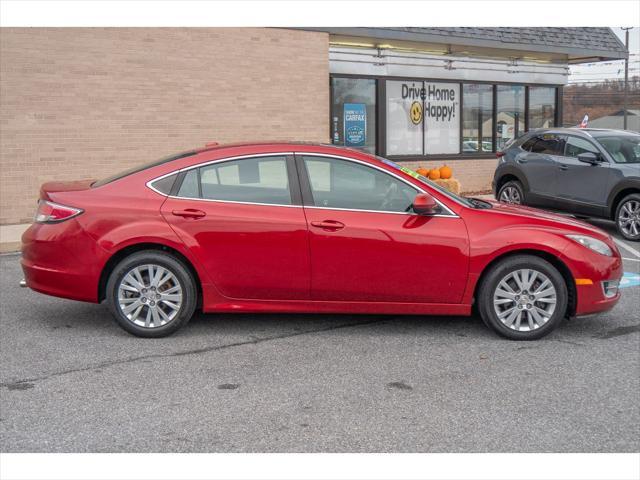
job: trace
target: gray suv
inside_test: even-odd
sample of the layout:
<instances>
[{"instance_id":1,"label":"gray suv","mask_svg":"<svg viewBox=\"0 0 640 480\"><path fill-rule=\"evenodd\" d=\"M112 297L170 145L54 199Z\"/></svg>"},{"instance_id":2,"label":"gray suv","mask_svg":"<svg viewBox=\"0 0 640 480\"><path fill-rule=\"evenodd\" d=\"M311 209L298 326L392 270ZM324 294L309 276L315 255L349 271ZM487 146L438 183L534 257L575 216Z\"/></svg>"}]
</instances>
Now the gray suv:
<instances>
[{"instance_id":1,"label":"gray suv","mask_svg":"<svg viewBox=\"0 0 640 480\"><path fill-rule=\"evenodd\" d=\"M499 163L494 175L493 190L497 200L507 202L566 211L579 216L609 218L615 221L619 231L627 240L640 241L640 135L633 132L598 129L557 128L530 131L508 145L506 149L498 153Z\"/></svg>"}]
</instances>

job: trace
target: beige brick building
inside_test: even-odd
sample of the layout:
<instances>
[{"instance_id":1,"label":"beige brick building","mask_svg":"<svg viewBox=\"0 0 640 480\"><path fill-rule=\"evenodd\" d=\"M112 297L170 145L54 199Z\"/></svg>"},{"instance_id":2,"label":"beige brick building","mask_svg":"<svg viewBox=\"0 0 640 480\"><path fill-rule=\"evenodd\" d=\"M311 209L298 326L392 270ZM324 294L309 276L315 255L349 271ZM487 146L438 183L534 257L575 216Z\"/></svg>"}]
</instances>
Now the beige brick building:
<instances>
[{"instance_id":1,"label":"beige brick building","mask_svg":"<svg viewBox=\"0 0 640 480\"><path fill-rule=\"evenodd\" d=\"M495 165L495 151L508 139L529 128L560 123L562 86L566 83L568 63L622 57L627 54L609 29L509 29L438 28L408 29L140 28L1 28L0 33L0 238L4 250L16 247L23 225L31 221L40 184L46 181L102 177L122 169L213 141L286 140L329 142L361 148L414 166L450 165L466 192L488 190ZM419 123L409 123L407 110L416 98L424 110ZM363 125L348 123L346 109L358 107L367 115Z\"/></svg>"}]
</instances>

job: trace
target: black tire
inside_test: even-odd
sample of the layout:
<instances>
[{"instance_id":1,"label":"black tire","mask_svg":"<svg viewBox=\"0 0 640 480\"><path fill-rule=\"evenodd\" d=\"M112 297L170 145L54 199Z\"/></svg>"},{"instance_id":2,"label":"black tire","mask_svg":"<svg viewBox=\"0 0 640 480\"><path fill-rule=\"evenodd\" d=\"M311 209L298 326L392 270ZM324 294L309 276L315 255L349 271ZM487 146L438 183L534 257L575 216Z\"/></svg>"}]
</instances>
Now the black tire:
<instances>
[{"instance_id":1,"label":"black tire","mask_svg":"<svg viewBox=\"0 0 640 480\"><path fill-rule=\"evenodd\" d=\"M166 337L186 325L193 315L197 304L197 290L195 281L188 268L177 258L167 253L153 250L147 250L134 253L120 261L110 274L106 288L106 302L117 323L126 331L136 336L150 338ZM181 304L175 316L164 325L147 327L137 325L124 314L120 306L118 295L119 286L126 275L135 268L149 264L156 265L164 268L174 275L181 289L182 295ZM149 304L144 306L149 310ZM157 307L160 308L160 300Z\"/></svg>"},{"instance_id":2,"label":"black tire","mask_svg":"<svg viewBox=\"0 0 640 480\"><path fill-rule=\"evenodd\" d=\"M627 226L627 232L621 224L621 222L625 219L621 218L621 214L625 205L629 206L634 205L639 209L640 201L640 194L636 193L632 193L624 197L619 203L616 209L615 216L616 227L619 233L626 239L632 241L640 241L640 231L634 235L631 229ZM636 217L638 222L640 222L640 218ZM640 211L636 210L637 214L640 214ZM636 222L636 228L639 228Z\"/></svg>"},{"instance_id":3,"label":"black tire","mask_svg":"<svg viewBox=\"0 0 640 480\"><path fill-rule=\"evenodd\" d=\"M524 190L521 183L516 180L511 180L502 185L499 190L497 194L497 200L508 203L519 204L524 204L525 200L524 194ZM511 201L503 200L503 194L507 196L512 199ZM517 196L517 202L515 196L510 193L515 191Z\"/></svg>"},{"instance_id":4,"label":"black tire","mask_svg":"<svg viewBox=\"0 0 640 480\"><path fill-rule=\"evenodd\" d=\"M566 315L568 299L567 286L563 277L554 266L542 258L531 255L516 255L505 259L492 266L483 279L478 292L477 301L479 313L485 324L502 336L514 340L535 340L543 337L551 332L561 324ZM516 330L505 325L498 317L495 309L503 307L494 307L494 294L501 281L511 273L522 269L528 269L537 271L547 277L555 289L556 302L554 311L545 323L528 331ZM520 308L514 300L513 308ZM532 305L543 305L534 300ZM527 312L525 316L528 318L532 316Z\"/></svg>"}]
</instances>

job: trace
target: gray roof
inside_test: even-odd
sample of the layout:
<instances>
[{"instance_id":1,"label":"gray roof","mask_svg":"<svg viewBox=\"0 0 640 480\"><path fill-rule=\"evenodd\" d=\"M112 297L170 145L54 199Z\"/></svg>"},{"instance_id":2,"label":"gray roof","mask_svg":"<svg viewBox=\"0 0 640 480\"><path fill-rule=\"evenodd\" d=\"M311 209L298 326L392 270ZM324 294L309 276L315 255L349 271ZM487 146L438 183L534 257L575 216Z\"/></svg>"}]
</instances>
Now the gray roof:
<instances>
[{"instance_id":1,"label":"gray roof","mask_svg":"<svg viewBox=\"0 0 640 480\"><path fill-rule=\"evenodd\" d=\"M609 27L498 27L494 28L478 27L423 27L355 28L331 27L329 28L307 28L307 30L316 30L325 31L335 35L416 42L507 49L556 54L567 54L571 63L627 58L628 54L624 45Z\"/></svg>"}]
</instances>

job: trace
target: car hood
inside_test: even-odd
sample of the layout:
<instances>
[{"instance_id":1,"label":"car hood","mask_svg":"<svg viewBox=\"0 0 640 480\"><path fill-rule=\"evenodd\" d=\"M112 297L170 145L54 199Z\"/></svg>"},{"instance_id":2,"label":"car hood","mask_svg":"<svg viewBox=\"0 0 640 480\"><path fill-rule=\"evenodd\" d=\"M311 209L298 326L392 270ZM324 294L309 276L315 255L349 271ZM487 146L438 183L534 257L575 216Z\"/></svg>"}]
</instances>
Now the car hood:
<instances>
[{"instance_id":1,"label":"car hood","mask_svg":"<svg viewBox=\"0 0 640 480\"><path fill-rule=\"evenodd\" d=\"M594 226L570 216L557 214L530 207L489 200L491 201L486 201L494 207L490 211L498 215L516 216L521 219L518 223L524 225L539 226L543 223L547 226L551 226L566 231L566 233L572 233L590 235L597 238L611 242L610 236L602 230Z\"/></svg>"}]
</instances>

